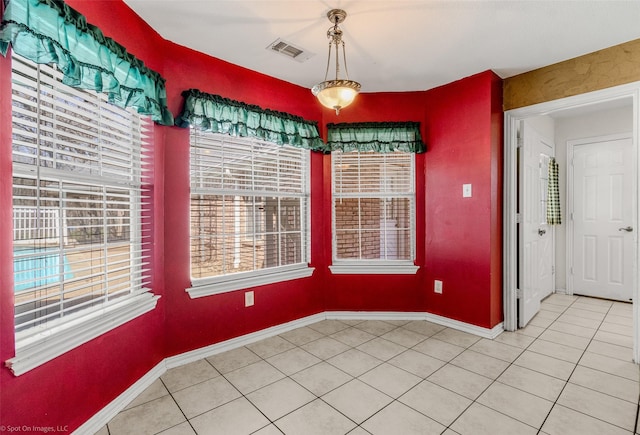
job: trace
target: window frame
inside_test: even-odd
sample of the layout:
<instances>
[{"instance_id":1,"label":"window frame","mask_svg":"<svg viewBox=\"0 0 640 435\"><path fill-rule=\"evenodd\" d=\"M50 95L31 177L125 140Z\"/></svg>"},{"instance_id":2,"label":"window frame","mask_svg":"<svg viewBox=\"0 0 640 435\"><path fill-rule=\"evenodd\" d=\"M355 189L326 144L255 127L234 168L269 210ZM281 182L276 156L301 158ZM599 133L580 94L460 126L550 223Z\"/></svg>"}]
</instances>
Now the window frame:
<instances>
[{"instance_id":1,"label":"window frame","mask_svg":"<svg viewBox=\"0 0 640 435\"><path fill-rule=\"evenodd\" d=\"M282 145L256 138L231 136L227 134L201 131L196 127L192 127L190 133L190 163L192 149L199 146L192 141L193 134L211 135L213 139L222 142L234 142L234 147L245 145L253 146L254 143L260 143L275 147L292 147L300 150L304 160L304 191L302 195L307 209L301 213L301 230L304 246L302 250L303 262L242 272L235 272L217 276L200 278L194 278L191 273L191 251L193 236L191 232L191 213L189 213L189 247L190 257L189 264L190 286L184 289L192 299L270 284L310 277L316 269L310 266L311 248L311 151L306 149ZM223 192L228 195L230 190L231 189L211 189L205 194L218 195ZM238 189L239 196L259 197L261 195L245 195L253 190ZM191 190L193 182L190 168L190 202L193 194ZM286 199L286 195L276 195ZM199 193L204 194L200 187Z\"/></svg>"},{"instance_id":2,"label":"window frame","mask_svg":"<svg viewBox=\"0 0 640 435\"><path fill-rule=\"evenodd\" d=\"M15 356L4 362L17 377L154 309L160 296L153 294L148 285L130 286L128 292L110 301L107 295L104 300L98 304L64 314L64 307L60 316L40 325L35 324L19 332L16 326L15 337ZM12 165L12 179L23 179L39 181L50 179L59 184L88 183L102 188L106 192L115 186L107 182L103 183L96 181L95 177L79 174L68 168L51 170L32 164L14 161ZM81 93L87 101L102 101L96 104L109 104L104 94L71 88L61 82L62 74L51 66L38 64L14 54L12 58L12 71L19 67L16 62L24 64L23 75L25 70L32 68L25 76L39 87L44 74L56 78L48 80L52 83L54 95L69 93L74 94ZM142 239L138 251L147 253L129 257L128 267L134 269L129 272L130 279L139 279L141 283L151 283L151 272L145 269L144 260L152 255L150 246L142 249ZM144 195L140 192L138 201L127 201L130 221L127 227L142 230L142 224L146 211L144 206L152 199L143 200ZM125 183L117 188L134 189L136 184L147 187L153 183L153 175L145 178L141 173L129 188ZM152 140L145 146L141 135L141 141L137 143L143 159L152 158ZM22 125L32 125L36 135L42 135L43 125L37 120L32 123L21 120ZM36 107L46 107L40 99L43 94L36 91L37 98ZM59 248L61 255L69 248L63 243L61 237ZM103 219L103 231L108 231L110 220ZM64 213L68 206L59 203L57 208ZM130 116L140 116L133 110L129 109ZM16 110L12 108L12 118L15 122ZM12 78L12 102L15 86ZM72 111L65 111L63 116L68 116ZM46 198L38 194L33 199ZM15 191L11 196L15 202ZM103 193L107 199L107 193Z\"/></svg>"},{"instance_id":3,"label":"window frame","mask_svg":"<svg viewBox=\"0 0 640 435\"><path fill-rule=\"evenodd\" d=\"M337 259L336 203L339 198L346 198L336 195L336 182L337 178L336 159L332 156L336 153L364 153L368 151L333 151L331 160L331 172L332 176L331 187L332 197L331 201L332 241L332 263L329 267L332 274L372 274L376 275L397 274L403 275L416 274L420 267L416 265L416 218L416 162L415 153L402 152L411 156L411 192L400 195L395 195L379 191L374 194L354 194L345 197L358 198L410 198L410 245L411 259L394 260L386 259ZM387 179L381 179L381 185Z\"/></svg>"}]
</instances>

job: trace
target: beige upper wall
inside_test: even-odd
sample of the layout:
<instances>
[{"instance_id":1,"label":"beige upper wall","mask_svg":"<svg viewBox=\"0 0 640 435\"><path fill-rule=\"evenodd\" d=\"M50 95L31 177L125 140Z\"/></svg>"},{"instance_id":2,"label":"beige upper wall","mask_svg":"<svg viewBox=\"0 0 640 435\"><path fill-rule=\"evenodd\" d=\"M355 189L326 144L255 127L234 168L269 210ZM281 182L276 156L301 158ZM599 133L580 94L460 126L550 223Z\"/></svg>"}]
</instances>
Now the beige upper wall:
<instances>
[{"instance_id":1,"label":"beige upper wall","mask_svg":"<svg viewBox=\"0 0 640 435\"><path fill-rule=\"evenodd\" d=\"M640 81L640 38L605 49L515 76L504 80L504 110L508 110L581 94L636 81Z\"/></svg>"}]
</instances>

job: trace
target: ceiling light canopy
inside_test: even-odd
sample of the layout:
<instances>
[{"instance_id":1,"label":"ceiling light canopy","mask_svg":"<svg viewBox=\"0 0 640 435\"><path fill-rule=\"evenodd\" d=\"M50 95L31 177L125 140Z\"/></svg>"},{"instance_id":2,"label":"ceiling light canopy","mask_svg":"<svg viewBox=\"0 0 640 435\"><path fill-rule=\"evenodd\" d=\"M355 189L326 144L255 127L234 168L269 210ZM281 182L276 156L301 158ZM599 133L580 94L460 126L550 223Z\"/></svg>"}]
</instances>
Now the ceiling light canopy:
<instances>
[{"instance_id":1,"label":"ceiling light canopy","mask_svg":"<svg viewBox=\"0 0 640 435\"><path fill-rule=\"evenodd\" d=\"M328 19L334 24L327 32L327 36L330 40L329 45L329 51L325 76L324 81L316 85L312 88L312 92L318 99L322 105L328 108L334 109L338 115L341 109L351 104L360 90L361 86L358 82L349 80L346 59L345 43L342 38L342 32L338 26L338 24L343 22L347 15L345 11L340 9L332 9L327 14ZM331 59L331 51L335 45L335 80L327 80ZM340 79L339 49L340 45L342 47L344 70L345 68L345 79Z\"/></svg>"}]
</instances>

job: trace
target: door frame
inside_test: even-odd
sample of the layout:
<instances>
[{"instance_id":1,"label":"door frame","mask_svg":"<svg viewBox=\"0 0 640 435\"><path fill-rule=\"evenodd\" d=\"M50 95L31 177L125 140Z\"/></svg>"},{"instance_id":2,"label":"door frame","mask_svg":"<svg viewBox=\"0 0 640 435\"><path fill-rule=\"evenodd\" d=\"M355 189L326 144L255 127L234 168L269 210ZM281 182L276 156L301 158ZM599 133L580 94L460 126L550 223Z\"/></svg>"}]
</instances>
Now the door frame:
<instances>
[{"instance_id":1,"label":"door frame","mask_svg":"<svg viewBox=\"0 0 640 435\"><path fill-rule=\"evenodd\" d=\"M571 164L574 154L575 147L596 142L601 142L625 139L631 139L633 149L633 136L632 132L626 132L571 140L567 141L567 176L566 209L568 214L570 210L569 204L573 204L574 196L574 166ZM567 285L566 292L569 296L574 294L574 286L573 275L570 271L570 267L573 263L574 257L573 247L574 237L574 224L573 220L567 217L566 221L567 225L566 230L566 283ZM632 170L635 177L634 182L632 200L632 226L637 229L638 216L635 214L638 209L637 201L638 185L638 181L640 178L637 176L638 168L634 163ZM638 250L634 248L634 264L638 264ZM635 246L637 247L637 237L635 233L633 236ZM635 153L635 148L631 151Z\"/></svg>"},{"instance_id":2,"label":"door frame","mask_svg":"<svg viewBox=\"0 0 640 435\"><path fill-rule=\"evenodd\" d=\"M640 118L640 81L605 89L506 111L504 115L503 190L503 295L504 329L510 331L517 330L517 266L518 258L517 239L517 187L518 179L516 158L518 141L517 136L519 122L527 118L549 114L556 111L581 107L626 98L632 98L633 114L632 143L635 167L640 169L638 147ZM636 363L640 363L640 310L638 282L639 258L638 237L634 241L634 254L635 260L633 276L633 358ZM635 186L640 185L640 170L636 170ZM638 216L638 204L634 204L634 219Z\"/></svg>"}]
</instances>

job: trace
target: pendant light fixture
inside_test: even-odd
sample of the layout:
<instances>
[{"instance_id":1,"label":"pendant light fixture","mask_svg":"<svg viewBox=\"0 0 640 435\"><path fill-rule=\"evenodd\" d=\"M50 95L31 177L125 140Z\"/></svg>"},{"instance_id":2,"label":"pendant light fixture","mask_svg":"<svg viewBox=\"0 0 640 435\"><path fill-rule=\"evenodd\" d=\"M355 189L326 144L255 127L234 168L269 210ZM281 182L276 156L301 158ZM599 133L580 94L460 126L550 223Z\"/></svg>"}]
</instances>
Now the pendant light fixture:
<instances>
[{"instance_id":1,"label":"pendant light fixture","mask_svg":"<svg viewBox=\"0 0 640 435\"><path fill-rule=\"evenodd\" d=\"M317 97L321 104L326 107L335 110L337 116L341 109L351 104L360 90L361 86L358 82L349 80L346 59L345 44L342 38L343 33L337 25L344 21L347 15L345 11L340 9L332 9L327 14L328 19L333 23L332 27L328 29L327 36L330 40L329 45L329 51L325 76L324 81L316 85L312 89L313 95ZM331 62L331 53L333 45L335 48L335 80L327 80L329 69ZM343 61L345 72L345 79L340 79L339 49L342 46Z\"/></svg>"}]
</instances>

